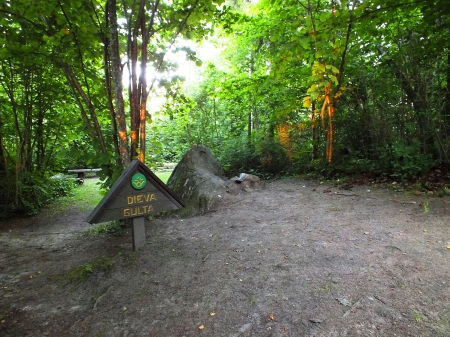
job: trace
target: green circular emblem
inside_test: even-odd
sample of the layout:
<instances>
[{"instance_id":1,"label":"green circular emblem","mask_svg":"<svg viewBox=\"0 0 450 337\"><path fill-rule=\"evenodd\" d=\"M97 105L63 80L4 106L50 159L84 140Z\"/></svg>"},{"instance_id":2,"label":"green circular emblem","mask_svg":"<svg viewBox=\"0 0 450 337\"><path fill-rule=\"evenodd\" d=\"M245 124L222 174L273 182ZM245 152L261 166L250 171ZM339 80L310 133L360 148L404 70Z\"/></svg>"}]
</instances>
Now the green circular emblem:
<instances>
[{"instance_id":1,"label":"green circular emblem","mask_svg":"<svg viewBox=\"0 0 450 337\"><path fill-rule=\"evenodd\" d=\"M133 175L131 179L131 184L133 188L139 190L145 187L146 183L146 179L144 175L140 173L137 173Z\"/></svg>"}]
</instances>

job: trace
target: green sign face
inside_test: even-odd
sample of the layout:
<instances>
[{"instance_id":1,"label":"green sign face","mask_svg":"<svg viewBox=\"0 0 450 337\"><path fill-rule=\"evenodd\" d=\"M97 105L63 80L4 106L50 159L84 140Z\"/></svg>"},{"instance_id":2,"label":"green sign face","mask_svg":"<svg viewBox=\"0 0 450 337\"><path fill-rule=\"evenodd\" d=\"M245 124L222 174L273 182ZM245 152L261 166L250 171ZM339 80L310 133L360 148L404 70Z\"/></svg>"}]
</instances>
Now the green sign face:
<instances>
[{"instance_id":1,"label":"green sign face","mask_svg":"<svg viewBox=\"0 0 450 337\"><path fill-rule=\"evenodd\" d=\"M131 179L131 184L134 189L139 190L145 187L146 183L146 178L143 174L139 173L137 173L133 175Z\"/></svg>"}]
</instances>

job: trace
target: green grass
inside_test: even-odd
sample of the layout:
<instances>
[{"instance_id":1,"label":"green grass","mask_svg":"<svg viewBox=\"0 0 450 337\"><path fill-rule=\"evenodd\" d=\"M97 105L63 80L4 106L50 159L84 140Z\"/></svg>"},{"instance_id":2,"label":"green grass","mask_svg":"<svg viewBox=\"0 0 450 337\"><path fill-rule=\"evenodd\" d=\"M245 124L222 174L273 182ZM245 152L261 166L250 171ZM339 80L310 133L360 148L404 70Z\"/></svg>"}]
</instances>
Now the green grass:
<instances>
[{"instance_id":1,"label":"green grass","mask_svg":"<svg viewBox=\"0 0 450 337\"><path fill-rule=\"evenodd\" d=\"M65 208L71 205L76 205L83 211L91 210L100 202L103 197L103 195L98 184L99 180L97 179L85 179L84 184L78 186L71 192L69 196L59 199L57 203L61 205L61 207Z\"/></svg>"},{"instance_id":2,"label":"green grass","mask_svg":"<svg viewBox=\"0 0 450 337\"><path fill-rule=\"evenodd\" d=\"M154 171L155 175L165 183L167 183L168 180L172 172L173 171Z\"/></svg>"},{"instance_id":3,"label":"green grass","mask_svg":"<svg viewBox=\"0 0 450 337\"><path fill-rule=\"evenodd\" d=\"M73 283L77 284L85 280L95 271L106 271L112 268L114 264L114 259L107 257L92 261L79 266L74 267L65 274L61 278L62 283L66 285L66 284Z\"/></svg>"},{"instance_id":4,"label":"green grass","mask_svg":"<svg viewBox=\"0 0 450 337\"><path fill-rule=\"evenodd\" d=\"M121 235L122 231L122 229L121 225L119 221L111 221L113 222L109 222L98 224L85 230L84 233L85 235L92 236L108 235L117 236Z\"/></svg>"},{"instance_id":5,"label":"green grass","mask_svg":"<svg viewBox=\"0 0 450 337\"><path fill-rule=\"evenodd\" d=\"M99 179L92 178L90 179L85 179L83 184L76 187L72 190L68 196L59 198L48 207L47 208L47 212L56 212L61 211L73 205L77 205L81 211L88 211L94 209L104 196L104 192L100 190ZM156 171L155 173L165 184L171 175L171 171ZM104 229L99 228L100 233Z\"/></svg>"},{"instance_id":6,"label":"green grass","mask_svg":"<svg viewBox=\"0 0 450 337\"><path fill-rule=\"evenodd\" d=\"M413 317L415 321L419 323L420 322L424 320L424 316L419 312L418 311L414 311L412 314Z\"/></svg>"}]
</instances>

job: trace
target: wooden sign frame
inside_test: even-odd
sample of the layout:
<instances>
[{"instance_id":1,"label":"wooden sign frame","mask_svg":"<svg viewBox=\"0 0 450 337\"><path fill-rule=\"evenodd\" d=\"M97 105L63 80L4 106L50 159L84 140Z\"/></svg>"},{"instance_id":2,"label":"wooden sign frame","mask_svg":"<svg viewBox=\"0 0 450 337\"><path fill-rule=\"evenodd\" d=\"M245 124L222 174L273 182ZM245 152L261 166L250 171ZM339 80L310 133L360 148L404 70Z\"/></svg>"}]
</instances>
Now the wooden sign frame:
<instances>
[{"instance_id":1,"label":"wooden sign frame","mask_svg":"<svg viewBox=\"0 0 450 337\"><path fill-rule=\"evenodd\" d=\"M136 249L145 244L145 240L144 217L160 213L160 212L179 209L185 206L183 201L174 194L151 170L138 160L133 160L128 166L98 205L95 208L86 219L87 222L92 224L122 219L133 219L133 248Z\"/></svg>"}]
</instances>

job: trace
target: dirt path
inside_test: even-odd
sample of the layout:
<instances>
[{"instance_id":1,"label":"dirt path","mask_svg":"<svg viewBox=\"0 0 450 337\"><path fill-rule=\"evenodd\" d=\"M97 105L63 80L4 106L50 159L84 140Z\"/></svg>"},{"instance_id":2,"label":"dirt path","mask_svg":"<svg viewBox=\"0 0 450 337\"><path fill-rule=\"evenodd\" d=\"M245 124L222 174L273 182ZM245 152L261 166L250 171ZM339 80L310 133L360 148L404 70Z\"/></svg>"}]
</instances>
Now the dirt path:
<instances>
[{"instance_id":1,"label":"dirt path","mask_svg":"<svg viewBox=\"0 0 450 337\"><path fill-rule=\"evenodd\" d=\"M0 283L2 294L0 309L0 336L212 336L323 336L397 336L450 337L450 238L450 198L398 193L375 187L357 186L350 190L299 180L283 180L267 183L265 190L234 197L209 214L185 219L157 219L146 223L147 245L138 253L132 252L130 232L118 237L88 237L79 235L90 225L83 221L89 212L82 212L75 206L60 214L0 224Z\"/></svg>"}]
</instances>

